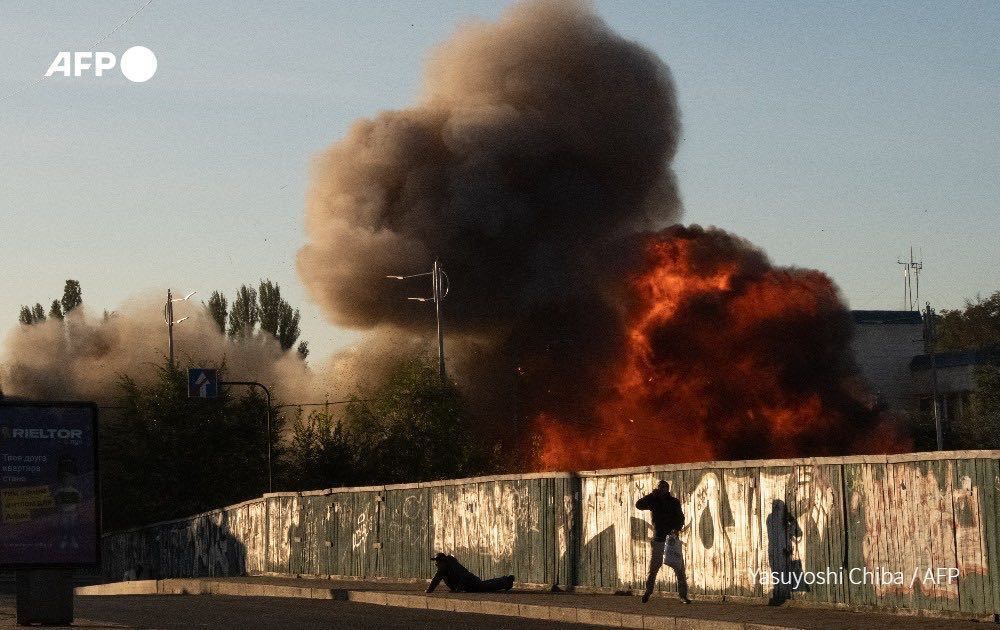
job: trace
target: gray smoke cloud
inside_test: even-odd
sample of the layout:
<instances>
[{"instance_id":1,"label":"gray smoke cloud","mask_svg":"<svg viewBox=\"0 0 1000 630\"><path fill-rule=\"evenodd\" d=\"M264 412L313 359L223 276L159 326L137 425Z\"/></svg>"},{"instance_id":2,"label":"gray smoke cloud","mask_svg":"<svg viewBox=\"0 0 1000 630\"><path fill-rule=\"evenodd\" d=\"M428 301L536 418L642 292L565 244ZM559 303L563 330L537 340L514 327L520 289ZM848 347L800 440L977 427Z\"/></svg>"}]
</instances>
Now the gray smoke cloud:
<instances>
[{"instance_id":1,"label":"gray smoke cloud","mask_svg":"<svg viewBox=\"0 0 1000 630\"><path fill-rule=\"evenodd\" d=\"M473 371L452 370L462 380L489 379L502 390L496 366L500 360L505 374L539 358L555 342L585 338L615 317L601 295L604 274L594 271L617 265L614 238L671 224L679 217L681 204L670 165L681 133L674 86L668 68L652 53L612 32L583 2L545 1L516 4L497 22L464 25L429 57L420 103L408 109L384 112L359 122L315 161L306 212L307 244L299 251L298 270L311 293L334 324L369 331L368 340L335 360L345 378L363 378L386 363L382 358L419 346L408 341L433 331L433 308L402 298L430 293L429 282L391 283L384 275L425 273L439 257L451 279L451 294L444 303L450 360ZM594 359L595 342L584 348L570 349L564 359Z\"/></svg>"},{"instance_id":2,"label":"gray smoke cloud","mask_svg":"<svg viewBox=\"0 0 1000 630\"><path fill-rule=\"evenodd\" d=\"M0 377L4 395L53 400L93 400L103 404L111 404L117 392L116 383L124 374L141 383L148 382L165 362L167 351L166 328L163 322L163 297L148 295L134 298L123 304L109 319L88 317L85 306L78 307L62 321L51 318L42 323L14 328L4 340ZM180 366L195 364L214 366L225 364L227 378L231 380L258 380L271 387L287 401L308 400L316 379L294 352L282 352L279 343L268 335L258 335L245 339L233 339L223 335L209 315L196 304L184 313L190 318L174 327L176 356Z\"/></svg>"}]
</instances>

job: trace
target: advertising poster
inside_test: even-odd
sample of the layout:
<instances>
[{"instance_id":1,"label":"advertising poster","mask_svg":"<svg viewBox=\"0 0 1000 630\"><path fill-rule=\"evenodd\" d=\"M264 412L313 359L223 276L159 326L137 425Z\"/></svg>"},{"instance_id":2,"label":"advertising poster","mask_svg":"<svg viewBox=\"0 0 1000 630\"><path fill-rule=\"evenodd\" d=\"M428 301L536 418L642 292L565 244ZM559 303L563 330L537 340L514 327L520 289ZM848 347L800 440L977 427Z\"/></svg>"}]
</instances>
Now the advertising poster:
<instances>
[{"instance_id":1,"label":"advertising poster","mask_svg":"<svg viewBox=\"0 0 1000 630\"><path fill-rule=\"evenodd\" d=\"M97 564L99 555L96 438L96 406L84 403L9 403L0 403L0 566L80 566Z\"/></svg>"}]
</instances>

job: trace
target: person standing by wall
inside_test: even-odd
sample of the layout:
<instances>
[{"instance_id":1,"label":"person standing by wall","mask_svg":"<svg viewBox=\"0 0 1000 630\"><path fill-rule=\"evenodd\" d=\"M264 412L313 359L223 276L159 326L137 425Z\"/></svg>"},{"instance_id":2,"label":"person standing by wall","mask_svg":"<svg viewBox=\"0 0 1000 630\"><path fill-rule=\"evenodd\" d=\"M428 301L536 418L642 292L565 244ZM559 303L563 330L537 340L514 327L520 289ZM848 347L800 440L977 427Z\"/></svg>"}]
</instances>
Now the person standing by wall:
<instances>
[{"instance_id":1,"label":"person standing by wall","mask_svg":"<svg viewBox=\"0 0 1000 630\"><path fill-rule=\"evenodd\" d=\"M636 502L636 509L651 511L654 528L654 536L651 542L651 555L645 591L642 600L643 604L648 601L654 589L656 577L666 554L666 562L675 572L678 584L678 595L682 602L690 604L686 576L678 533L684 524L684 515L679 500L670 493L669 482L662 479L653 491Z\"/></svg>"}]
</instances>

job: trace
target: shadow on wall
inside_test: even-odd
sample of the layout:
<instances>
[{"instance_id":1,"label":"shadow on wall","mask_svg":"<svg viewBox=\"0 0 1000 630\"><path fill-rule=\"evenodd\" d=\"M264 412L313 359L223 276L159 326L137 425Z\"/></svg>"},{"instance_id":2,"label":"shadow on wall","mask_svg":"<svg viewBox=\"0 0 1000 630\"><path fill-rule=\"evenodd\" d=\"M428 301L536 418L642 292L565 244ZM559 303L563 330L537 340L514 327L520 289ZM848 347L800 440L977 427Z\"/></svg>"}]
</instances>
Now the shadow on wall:
<instances>
[{"instance_id":1,"label":"shadow on wall","mask_svg":"<svg viewBox=\"0 0 1000 630\"><path fill-rule=\"evenodd\" d=\"M618 564L617 551L615 537L615 527L611 525L585 543L582 547L578 561L580 565L577 572L583 579L580 583L606 588L620 588L620 582L617 568Z\"/></svg>"},{"instance_id":2,"label":"shadow on wall","mask_svg":"<svg viewBox=\"0 0 1000 630\"><path fill-rule=\"evenodd\" d=\"M104 578L108 581L121 581L186 577L238 576L247 574L247 548L231 530L229 511L224 511L203 515L194 519L164 524L134 532L132 536L116 536L106 543L102 554Z\"/></svg>"},{"instance_id":3,"label":"shadow on wall","mask_svg":"<svg viewBox=\"0 0 1000 630\"><path fill-rule=\"evenodd\" d=\"M793 588L799 580L803 570L801 561L792 557L794 544L801 538L802 532L795 517L789 512L784 501L776 499L772 501L771 510L765 521L768 543L768 557L773 585L773 589L768 605L777 606L790 599ZM799 590L807 588L803 584Z\"/></svg>"}]
</instances>

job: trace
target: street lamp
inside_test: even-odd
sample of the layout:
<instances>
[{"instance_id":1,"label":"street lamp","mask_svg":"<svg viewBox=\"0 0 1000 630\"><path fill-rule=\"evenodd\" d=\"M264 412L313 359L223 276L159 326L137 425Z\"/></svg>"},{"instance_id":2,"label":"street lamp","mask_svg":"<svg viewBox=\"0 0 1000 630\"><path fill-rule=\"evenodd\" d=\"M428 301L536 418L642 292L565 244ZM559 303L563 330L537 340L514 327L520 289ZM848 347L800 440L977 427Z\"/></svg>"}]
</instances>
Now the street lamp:
<instances>
[{"instance_id":1,"label":"street lamp","mask_svg":"<svg viewBox=\"0 0 1000 630\"><path fill-rule=\"evenodd\" d=\"M407 297L408 300L423 302L434 302L436 318L439 361L439 376L443 382L445 378L445 367L441 310L441 302L449 294L450 284L448 277L439 261L436 258L433 264L432 271L423 273L404 276L394 275L387 275L387 279L402 280L426 276L431 276L432 282L432 297Z\"/></svg>"},{"instance_id":2,"label":"street lamp","mask_svg":"<svg viewBox=\"0 0 1000 630\"><path fill-rule=\"evenodd\" d=\"M164 306L164 320L167 325L168 331L168 342L169 364L172 369L174 366L174 351L173 326L189 318L185 317L174 321L173 304L175 302L187 301L191 297L197 293L196 291L189 293L182 298L173 298L171 290L168 288L167 296L167 300Z\"/></svg>"}]
</instances>

